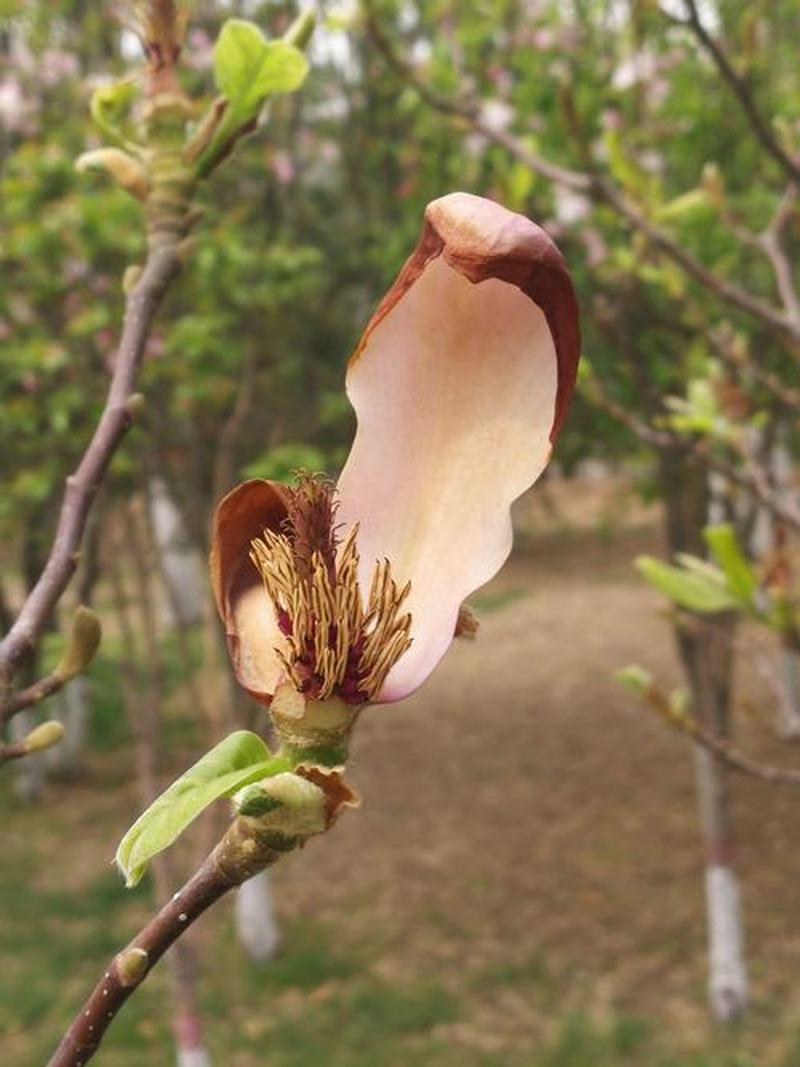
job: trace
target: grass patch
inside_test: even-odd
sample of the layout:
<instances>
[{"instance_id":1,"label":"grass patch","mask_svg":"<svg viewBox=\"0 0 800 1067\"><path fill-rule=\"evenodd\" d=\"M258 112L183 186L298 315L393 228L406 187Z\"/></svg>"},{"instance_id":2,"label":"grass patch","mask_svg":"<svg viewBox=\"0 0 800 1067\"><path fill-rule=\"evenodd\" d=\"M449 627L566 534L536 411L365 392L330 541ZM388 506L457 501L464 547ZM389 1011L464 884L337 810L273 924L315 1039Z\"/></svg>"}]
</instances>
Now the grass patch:
<instances>
[{"instance_id":1,"label":"grass patch","mask_svg":"<svg viewBox=\"0 0 800 1067\"><path fill-rule=\"evenodd\" d=\"M562 1023L560 1032L552 1045L536 1063L536 1067L586 1067L590 1064L594 1067L621 1067L635 1062L633 1058L640 1050L648 1037L648 1025L641 1020L622 1017L604 1026L598 1026L582 1015L571 1015Z\"/></svg>"},{"instance_id":2,"label":"grass patch","mask_svg":"<svg viewBox=\"0 0 800 1067\"><path fill-rule=\"evenodd\" d=\"M267 992L285 989L294 989L309 992L327 983L344 981L357 975L362 969L361 961L354 956L347 956L330 947L330 934L318 924L294 922L283 933L284 949L278 958L266 964L258 964L248 961L248 984L257 990Z\"/></svg>"},{"instance_id":3,"label":"grass patch","mask_svg":"<svg viewBox=\"0 0 800 1067\"><path fill-rule=\"evenodd\" d=\"M441 1044L432 1040L432 1031L437 1024L454 1021L459 1013L457 1003L435 983L406 983L390 986L385 983L363 979L320 1002L306 1003L297 1017L279 1016L270 1027L261 1046L269 1049L269 1067L312 1067L324 1064L328 1067L396 1067L437 1063Z\"/></svg>"}]
</instances>

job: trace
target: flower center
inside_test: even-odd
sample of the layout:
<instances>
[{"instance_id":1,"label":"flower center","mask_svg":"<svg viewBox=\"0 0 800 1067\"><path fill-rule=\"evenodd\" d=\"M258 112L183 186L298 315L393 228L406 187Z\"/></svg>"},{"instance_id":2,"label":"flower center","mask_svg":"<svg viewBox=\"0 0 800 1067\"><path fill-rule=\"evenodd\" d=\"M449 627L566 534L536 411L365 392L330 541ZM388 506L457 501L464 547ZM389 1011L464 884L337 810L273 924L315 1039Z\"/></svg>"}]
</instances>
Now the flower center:
<instances>
[{"instance_id":1,"label":"flower center","mask_svg":"<svg viewBox=\"0 0 800 1067\"><path fill-rule=\"evenodd\" d=\"M353 527L340 545L337 537L335 486L319 478L301 474L297 487L289 490L288 517L280 533L265 529L261 538L253 539L250 556L261 576L276 613L279 628L287 640L287 650L277 650L295 687L301 692L321 701L335 694L351 706L364 703L377 696L390 670L410 645L411 615L400 610L410 590L410 582L400 589L392 577L389 560L378 561L373 571L369 596L364 605L358 580L357 526Z\"/></svg>"}]
</instances>

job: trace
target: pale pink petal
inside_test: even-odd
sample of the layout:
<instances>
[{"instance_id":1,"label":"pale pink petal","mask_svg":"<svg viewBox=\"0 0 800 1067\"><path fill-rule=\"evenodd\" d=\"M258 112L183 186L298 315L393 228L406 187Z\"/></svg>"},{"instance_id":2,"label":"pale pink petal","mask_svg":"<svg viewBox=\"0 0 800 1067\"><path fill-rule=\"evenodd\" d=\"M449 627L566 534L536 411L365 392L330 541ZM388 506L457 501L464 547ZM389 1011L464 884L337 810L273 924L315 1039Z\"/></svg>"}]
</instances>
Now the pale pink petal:
<instances>
[{"instance_id":1,"label":"pale pink petal","mask_svg":"<svg viewBox=\"0 0 800 1067\"><path fill-rule=\"evenodd\" d=\"M286 642L277 625L275 614L261 578L249 557L251 542L267 528L277 531L287 516L282 486L269 481L256 479L241 484L226 495L217 506L212 525L210 565L212 585L218 609L224 624L233 667L238 680L256 699L268 703L285 671L275 649L285 647Z\"/></svg>"},{"instance_id":2,"label":"pale pink petal","mask_svg":"<svg viewBox=\"0 0 800 1067\"><path fill-rule=\"evenodd\" d=\"M458 192L428 205L421 242L368 325L348 368L347 389L358 418L357 437L339 481L342 521L358 524L363 584L377 558L389 557L397 581L411 580L412 646L392 669L379 699L397 701L421 684L450 645L461 601L496 572L511 549L510 505L543 471L573 388L579 351L578 315L572 285L562 257L546 234L531 222L487 200Z\"/></svg>"}]
</instances>

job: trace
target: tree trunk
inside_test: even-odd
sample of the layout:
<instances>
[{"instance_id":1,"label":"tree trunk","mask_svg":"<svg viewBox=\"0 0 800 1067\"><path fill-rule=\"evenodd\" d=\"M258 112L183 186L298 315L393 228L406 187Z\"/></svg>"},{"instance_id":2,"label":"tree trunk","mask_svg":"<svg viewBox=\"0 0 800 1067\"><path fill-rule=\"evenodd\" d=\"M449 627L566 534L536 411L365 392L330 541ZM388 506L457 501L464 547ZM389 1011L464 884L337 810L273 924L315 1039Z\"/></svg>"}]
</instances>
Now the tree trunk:
<instances>
[{"instance_id":1,"label":"tree trunk","mask_svg":"<svg viewBox=\"0 0 800 1067\"><path fill-rule=\"evenodd\" d=\"M46 780L45 753L37 753L16 761L13 782L13 789L17 798L25 804L30 804L37 800ZM8 726L8 735L11 742L21 741L41 720L36 711L31 708L20 712L12 718Z\"/></svg>"},{"instance_id":2,"label":"tree trunk","mask_svg":"<svg viewBox=\"0 0 800 1067\"><path fill-rule=\"evenodd\" d=\"M800 740L800 653L789 643L784 643L779 651L776 672L776 687L778 698L776 703L775 728L778 737L787 741ZM794 465L790 451L781 440L782 435L780 427L772 432L778 439L771 442L764 455L760 459L772 486L784 494L797 496ZM783 533L781 526L773 514L764 508L757 507L749 540L750 552L756 561L771 560L779 549Z\"/></svg>"},{"instance_id":3,"label":"tree trunk","mask_svg":"<svg viewBox=\"0 0 800 1067\"><path fill-rule=\"evenodd\" d=\"M69 779L76 778L82 769L84 755L88 741L91 712L91 684L85 675L78 675L64 687L58 695L50 698L50 708L53 712L52 717L59 720L65 727L65 735L59 744L45 752L46 771L52 776Z\"/></svg>"},{"instance_id":4,"label":"tree trunk","mask_svg":"<svg viewBox=\"0 0 800 1067\"><path fill-rule=\"evenodd\" d=\"M160 557L161 569L168 587L170 609L176 625L197 623L202 618L202 579L204 572L197 552L187 536L181 513L169 494L165 481L159 477L150 477L148 487L150 522L154 540Z\"/></svg>"},{"instance_id":5,"label":"tree trunk","mask_svg":"<svg viewBox=\"0 0 800 1067\"><path fill-rule=\"evenodd\" d=\"M800 655L794 648L783 647L780 652L781 680L780 678L781 698L778 703L778 708L776 730L782 740L795 741L800 740Z\"/></svg>"},{"instance_id":6,"label":"tree trunk","mask_svg":"<svg viewBox=\"0 0 800 1067\"><path fill-rule=\"evenodd\" d=\"M718 1020L728 1022L742 1013L747 1006L748 991L743 922L737 877L732 864L732 830L726 770L723 763L705 748L694 746L694 767L700 825L706 852L705 892L708 945L708 990L711 1013ZM691 696L692 708L702 726L723 737L728 733L731 692L733 617L721 616L710 622L707 617L676 627L676 637ZM710 510L707 471L680 452L666 450L660 457L665 498L669 553L690 552L700 556L706 554L701 534Z\"/></svg>"},{"instance_id":7,"label":"tree trunk","mask_svg":"<svg viewBox=\"0 0 800 1067\"><path fill-rule=\"evenodd\" d=\"M273 907L271 882L267 871L263 871L241 886L236 895L235 906L235 924L238 941L249 957L256 962L265 962L274 958L279 951L281 939Z\"/></svg>"},{"instance_id":8,"label":"tree trunk","mask_svg":"<svg viewBox=\"0 0 800 1067\"><path fill-rule=\"evenodd\" d=\"M146 516L142 519L131 506L127 515L127 528L123 544L129 548L137 589L144 651L143 662L136 655L137 638L128 608L126 593L118 567L123 545L117 545L117 567L112 566L109 570L125 652L123 658L124 700L135 742L135 758L138 782L143 806L149 804L158 794L158 740L163 684L163 671L158 642L158 628L151 588L152 562L147 553ZM185 938L175 945L167 957L172 998L172 1022L177 1067L211 1067L211 1061L203 1043L201 1018L196 995L196 967L191 945ZM162 854L155 857L151 865L156 898L162 906L171 896L174 883L168 857Z\"/></svg>"}]
</instances>

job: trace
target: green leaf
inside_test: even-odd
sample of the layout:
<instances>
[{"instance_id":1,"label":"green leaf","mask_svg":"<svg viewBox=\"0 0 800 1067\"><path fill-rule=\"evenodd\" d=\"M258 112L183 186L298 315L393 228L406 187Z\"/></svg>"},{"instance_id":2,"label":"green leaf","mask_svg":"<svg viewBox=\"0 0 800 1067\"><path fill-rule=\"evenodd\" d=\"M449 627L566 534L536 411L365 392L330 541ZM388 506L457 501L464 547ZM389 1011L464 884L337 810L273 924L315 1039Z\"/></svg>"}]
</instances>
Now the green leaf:
<instances>
[{"instance_id":1,"label":"green leaf","mask_svg":"<svg viewBox=\"0 0 800 1067\"><path fill-rule=\"evenodd\" d=\"M703 533L706 541L724 573L731 591L744 607L754 609L754 600L758 587L758 581L738 542L735 532L731 524L722 524L706 527Z\"/></svg>"},{"instance_id":2,"label":"green leaf","mask_svg":"<svg viewBox=\"0 0 800 1067\"><path fill-rule=\"evenodd\" d=\"M224 24L214 48L214 66L216 83L220 91L229 101L229 108L243 123L254 118L268 95L294 91L301 85L308 71L308 62L300 50L287 42L279 40L267 41L255 23L232 18Z\"/></svg>"},{"instance_id":3,"label":"green leaf","mask_svg":"<svg viewBox=\"0 0 800 1067\"><path fill-rule=\"evenodd\" d=\"M700 574L713 581L721 587L726 589L727 585L725 576L718 566L712 562L686 553L676 553L675 558L679 565L686 570Z\"/></svg>"},{"instance_id":4,"label":"green leaf","mask_svg":"<svg viewBox=\"0 0 800 1067\"><path fill-rule=\"evenodd\" d=\"M635 564L640 573L657 589L683 608L705 614L713 613L735 609L739 605L726 586L710 575L669 565L650 556L641 556L636 559Z\"/></svg>"},{"instance_id":5,"label":"green leaf","mask_svg":"<svg viewBox=\"0 0 800 1067\"><path fill-rule=\"evenodd\" d=\"M125 119L131 107L137 91L136 84L130 80L102 85L95 90L90 101L90 110L92 117L99 129L115 143L129 147L120 125Z\"/></svg>"},{"instance_id":6,"label":"green leaf","mask_svg":"<svg viewBox=\"0 0 800 1067\"><path fill-rule=\"evenodd\" d=\"M182 832L207 806L220 797L231 795L246 785L291 768L288 758L272 756L264 741L255 733L243 730L232 733L207 753L179 778L146 809L124 836L117 850L116 861L126 880L126 886L131 887L138 883L152 858L173 843Z\"/></svg>"}]
</instances>

